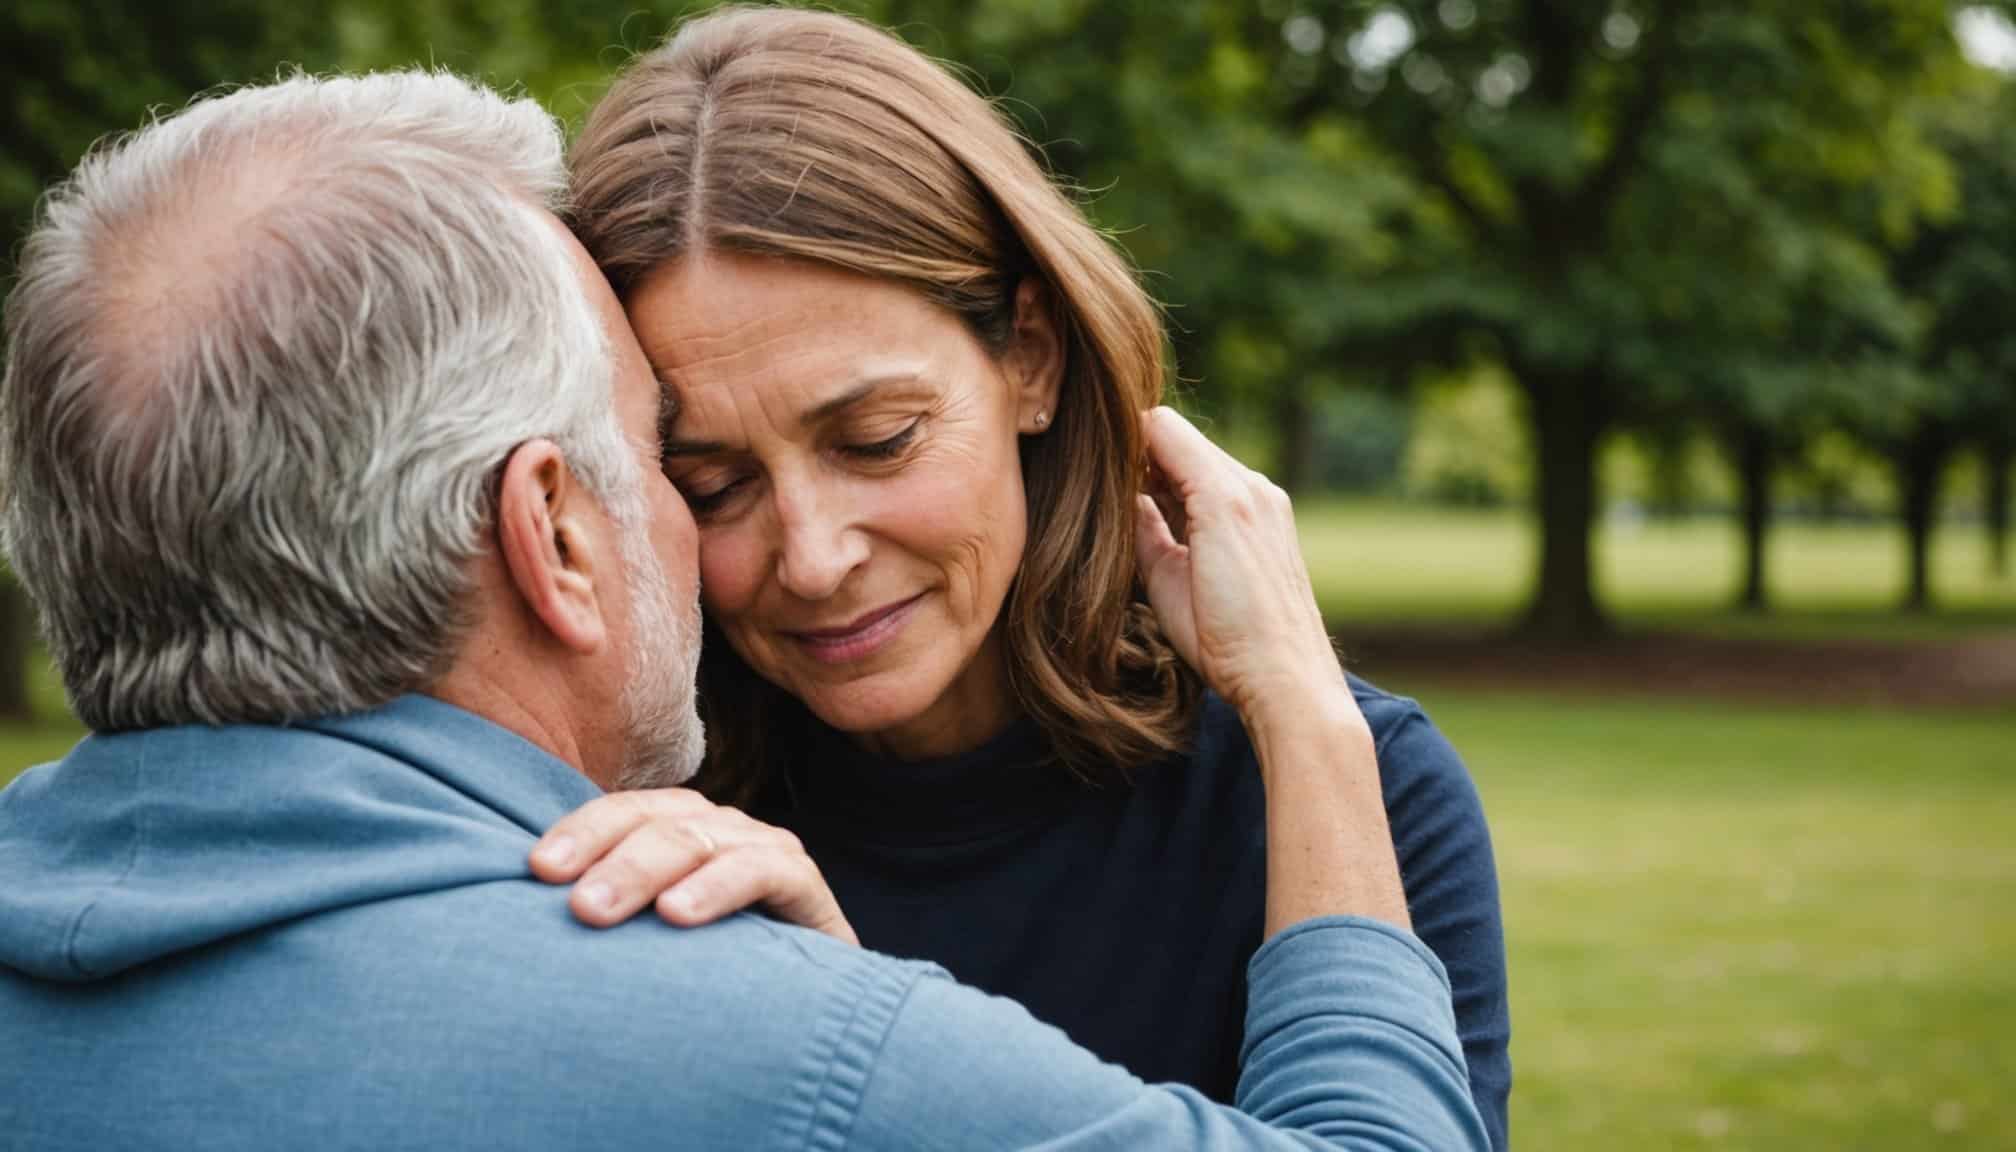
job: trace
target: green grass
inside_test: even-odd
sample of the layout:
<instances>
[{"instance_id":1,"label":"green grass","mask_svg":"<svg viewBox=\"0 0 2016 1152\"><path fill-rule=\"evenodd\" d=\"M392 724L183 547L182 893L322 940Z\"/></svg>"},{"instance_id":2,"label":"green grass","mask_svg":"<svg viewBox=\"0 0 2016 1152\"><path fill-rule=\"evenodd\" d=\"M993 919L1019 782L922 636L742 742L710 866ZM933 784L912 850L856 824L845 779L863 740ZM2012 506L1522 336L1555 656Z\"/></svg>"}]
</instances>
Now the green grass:
<instances>
[{"instance_id":1,"label":"green grass","mask_svg":"<svg viewBox=\"0 0 2016 1152\"><path fill-rule=\"evenodd\" d=\"M1770 536L1768 567L1776 613L1756 618L1728 610L1740 587L1740 537L1733 521L1701 520L1604 526L1595 535L1599 594L1624 622L1637 626L1782 637L1935 638L1992 628L2016 628L2016 575L1997 581L1987 574L1985 535L1977 528L1953 527L1935 533L1932 565L1937 613L1905 617L1893 610L1904 590L1903 534L1892 526L1785 523ZM1299 507L1304 549L1326 616L1345 623L1498 623L1512 620L1529 593L1537 543L1528 518L1515 511L1465 511L1371 502L1304 500Z\"/></svg>"},{"instance_id":2,"label":"green grass","mask_svg":"<svg viewBox=\"0 0 2016 1152\"><path fill-rule=\"evenodd\" d=\"M1748 1149L1762 1151L2016 1148L2016 970L2016 716L1889 715L1868 711L1740 710L1698 703L1580 702L1448 691L1411 684L1477 775L1495 831L1508 925L1514 1017L1514 1135L1519 1146L1536 1149Z\"/></svg>"}]
</instances>

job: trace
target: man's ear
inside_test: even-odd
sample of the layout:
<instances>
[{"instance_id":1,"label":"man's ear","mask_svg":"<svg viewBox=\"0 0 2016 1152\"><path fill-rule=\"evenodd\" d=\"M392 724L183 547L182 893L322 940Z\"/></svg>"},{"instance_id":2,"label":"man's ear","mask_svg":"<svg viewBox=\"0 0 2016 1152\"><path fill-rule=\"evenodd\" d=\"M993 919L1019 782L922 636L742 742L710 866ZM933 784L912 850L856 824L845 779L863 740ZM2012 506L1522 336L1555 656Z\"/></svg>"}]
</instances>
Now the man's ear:
<instances>
[{"instance_id":1,"label":"man's ear","mask_svg":"<svg viewBox=\"0 0 2016 1152\"><path fill-rule=\"evenodd\" d=\"M1056 422L1065 358L1064 340L1051 290L1039 276L1029 275L1018 284L1015 295L1015 317L1011 348L1006 361L1012 386L1016 389L1018 430L1025 435L1041 434Z\"/></svg>"},{"instance_id":2,"label":"man's ear","mask_svg":"<svg viewBox=\"0 0 2016 1152\"><path fill-rule=\"evenodd\" d=\"M498 540L510 581L530 612L559 643L584 655L598 651L607 638L606 624L597 595L596 553L591 544L591 510L597 507L572 474L558 446L538 438L518 446L505 463L498 500Z\"/></svg>"}]
</instances>

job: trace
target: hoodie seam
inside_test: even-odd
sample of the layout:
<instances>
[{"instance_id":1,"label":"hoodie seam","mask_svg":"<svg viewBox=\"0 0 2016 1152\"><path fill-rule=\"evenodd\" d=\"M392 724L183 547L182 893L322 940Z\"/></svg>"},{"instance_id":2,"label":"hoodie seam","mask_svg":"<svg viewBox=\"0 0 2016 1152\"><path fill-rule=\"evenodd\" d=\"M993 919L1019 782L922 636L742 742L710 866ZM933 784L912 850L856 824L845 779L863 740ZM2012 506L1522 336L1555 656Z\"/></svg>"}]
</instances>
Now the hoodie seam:
<instances>
[{"instance_id":1,"label":"hoodie seam","mask_svg":"<svg viewBox=\"0 0 2016 1152\"><path fill-rule=\"evenodd\" d=\"M147 767L150 740L144 732L140 736L131 794L135 797L132 834L132 847L127 861L120 873L78 911L66 934L63 953L64 959L75 975L89 979L99 975L84 963L78 955L81 939L87 921L108 893L123 886L135 870L143 848L145 831L144 806L138 799Z\"/></svg>"}]
</instances>

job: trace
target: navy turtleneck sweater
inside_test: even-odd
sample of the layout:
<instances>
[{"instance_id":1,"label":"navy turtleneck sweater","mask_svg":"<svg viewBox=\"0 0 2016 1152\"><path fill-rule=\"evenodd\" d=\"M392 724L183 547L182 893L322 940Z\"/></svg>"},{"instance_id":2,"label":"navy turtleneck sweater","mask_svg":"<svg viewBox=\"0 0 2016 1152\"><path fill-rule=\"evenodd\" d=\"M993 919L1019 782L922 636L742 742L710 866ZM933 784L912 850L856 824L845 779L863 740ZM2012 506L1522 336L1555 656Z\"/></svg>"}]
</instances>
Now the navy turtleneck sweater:
<instances>
[{"instance_id":1,"label":"navy turtleneck sweater","mask_svg":"<svg viewBox=\"0 0 2016 1152\"><path fill-rule=\"evenodd\" d=\"M800 835L866 947L938 962L963 982L1015 999L1092 1051L1150 1081L1188 1083L1218 1100L1230 1100L1238 1077L1246 963L1262 942L1265 869L1264 798L1255 755L1237 714L1217 696L1206 696L1192 752L1139 772L1131 786L1091 787L1054 765L1036 726L1024 721L972 753L939 761L905 763L872 758L839 733L821 729L806 758L756 814ZM1505 964L1497 881L1486 824L1474 786L1455 752L1416 705L1352 678L1352 689L1375 737L1385 802L1415 931L1449 971L1473 1092L1497 1150L1505 1149L1510 1068Z\"/></svg>"}]
</instances>

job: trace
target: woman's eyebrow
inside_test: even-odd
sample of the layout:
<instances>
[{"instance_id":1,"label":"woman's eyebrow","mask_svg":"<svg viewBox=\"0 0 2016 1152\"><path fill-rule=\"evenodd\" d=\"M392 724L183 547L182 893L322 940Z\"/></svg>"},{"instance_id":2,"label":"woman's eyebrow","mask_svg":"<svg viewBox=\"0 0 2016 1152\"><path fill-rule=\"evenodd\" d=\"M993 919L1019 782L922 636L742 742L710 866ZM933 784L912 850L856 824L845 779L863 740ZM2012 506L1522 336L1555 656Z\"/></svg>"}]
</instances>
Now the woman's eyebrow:
<instances>
[{"instance_id":1,"label":"woman's eyebrow","mask_svg":"<svg viewBox=\"0 0 2016 1152\"><path fill-rule=\"evenodd\" d=\"M727 451L727 444L719 441L695 441L668 439L663 442L663 455L667 458L701 456L718 454Z\"/></svg>"},{"instance_id":2,"label":"woman's eyebrow","mask_svg":"<svg viewBox=\"0 0 2016 1152\"><path fill-rule=\"evenodd\" d=\"M885 385L916 382L923 376L922 369L915 367L899 367L871 372L847 390L816 405L802 413L800 417L801 427L811 427L864 400Z\"/></svg>"},{"instance_id":3,"label":"woman's eyebrow","mask_svg":"<svg viewBox=\"0 0 2016 1152\"><path fill-rule=\"evenodd\" d=\"M810 428L867 399L886 386L917 383L924 375L922 368L902 367L876 371L866 376L843 392L821 402L801 413L799 420L801 427ZM713 455L728 452L728 445L723 441L679 439L668 435L663 438L663 455L667 458Z\"/></svg>"}]
</instances>

